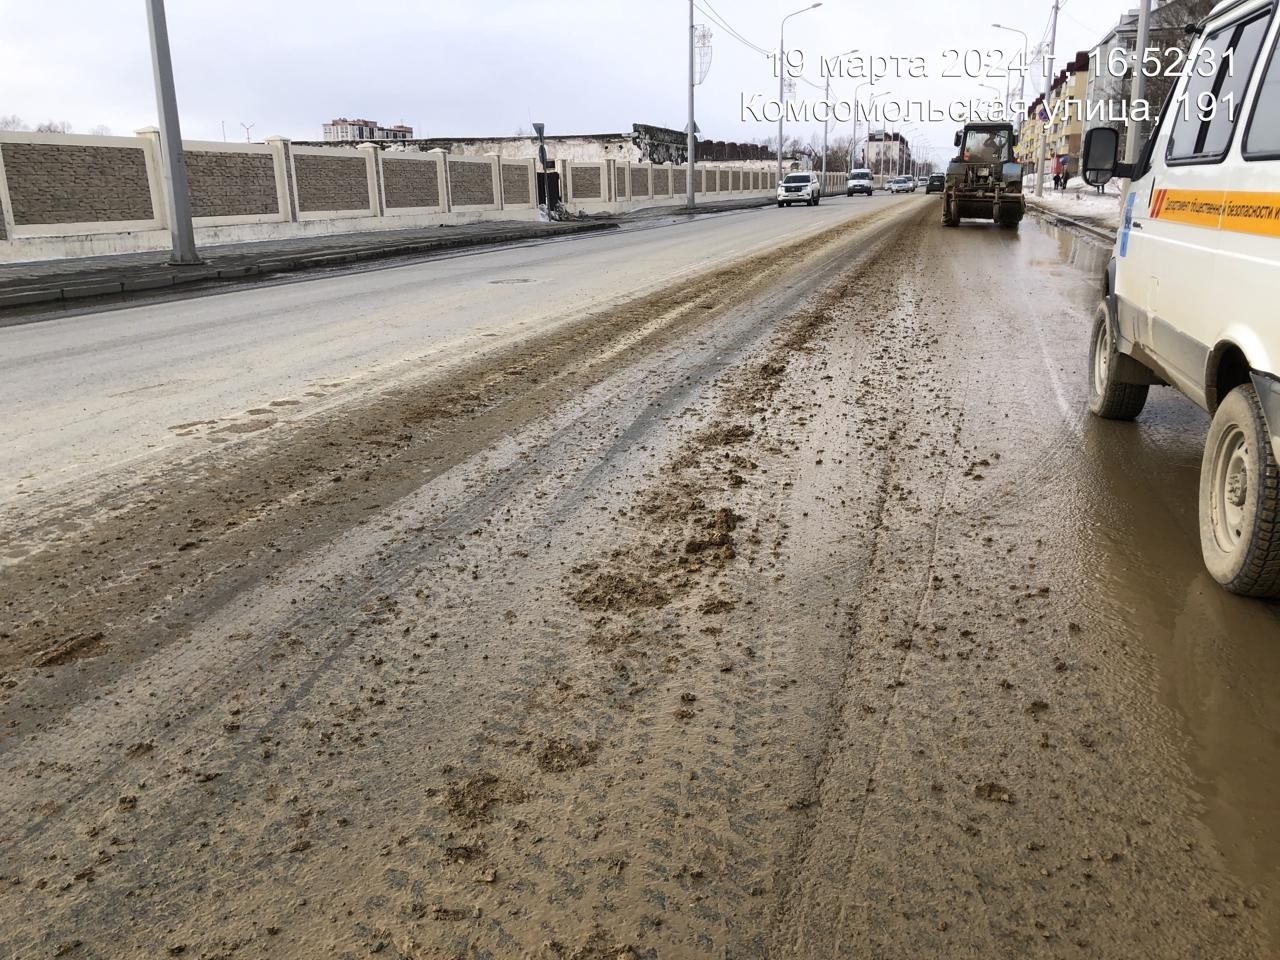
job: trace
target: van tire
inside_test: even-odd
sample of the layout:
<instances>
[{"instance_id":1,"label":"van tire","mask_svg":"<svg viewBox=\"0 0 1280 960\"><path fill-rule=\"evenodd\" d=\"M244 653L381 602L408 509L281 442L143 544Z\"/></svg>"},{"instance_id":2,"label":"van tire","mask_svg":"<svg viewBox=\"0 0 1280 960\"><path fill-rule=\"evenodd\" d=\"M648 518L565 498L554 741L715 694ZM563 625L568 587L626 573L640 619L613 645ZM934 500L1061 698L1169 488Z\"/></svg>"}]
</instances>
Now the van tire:
<instances>
[{"instance_id":1,"label":"van tire","mask_svg":"<svg viewBox=\"0 0 1280 960\"><path fill-rule=\"evenodd\" d=\"M1132 420L1140 414L1147 400L1149 385L1118 382L1117 375L1120 357L1115 347L1109 304L1104 300L1097 309L1090 339L1089 382L1089 411L1100 418L1115 420Z\"/></svg>"},{"instance_id":2,"label":"van tire","mask_svg":"<svg viewBox=\"0 0 1280 960\"><path fill-rule=\"evenodd\" d=\"M1273 451L1261 405L1251 383L1233 389L1217 408L1207 437L1202 462L1199 496L1199 523L1202 552L1208 572L1229 591L1246 596L1262 598L1280 598L1280 470Z\"/></svg>"}]
</instances>

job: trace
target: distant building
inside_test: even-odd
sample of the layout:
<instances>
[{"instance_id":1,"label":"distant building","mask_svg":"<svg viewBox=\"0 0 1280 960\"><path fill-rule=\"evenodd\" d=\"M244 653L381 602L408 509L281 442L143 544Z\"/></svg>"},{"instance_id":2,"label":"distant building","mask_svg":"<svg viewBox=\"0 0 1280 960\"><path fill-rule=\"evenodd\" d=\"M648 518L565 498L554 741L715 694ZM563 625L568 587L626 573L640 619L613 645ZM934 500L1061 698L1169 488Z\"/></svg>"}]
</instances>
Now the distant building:
<instances>
[{"instance_id":1,"label":"distant building","mask_svg":"<svg viewBox=\"0 0 1280 960\"><path fill-rule=\"evenodd\" d=\"M323 125L323 141L346 141L409 140L413 138L413 128L405 125L395 125L386 129L375 121L365 119L349 119L342 116Z\"/></svg>"},{"instance_id":2,"label":"distant building","mask_svg":"<svg viewBox=\"0 0 1280 960\"><path fill-rule=\"evenodd\" d=\"M655 163L684 163L687 158L687 138L684 131L645 124L633 124L629 132L545 136L545 145L550 161L598 162L608 160ZM421 150L441 149L454 156L484 156L490 153L519 158L537 156L538 139L529 135L502 137L439 137L415 139L410 136L374 136L369 132L377 127L372 121L342 119L325 125L324 142L295 141L299 146L384 140L405 141L393 144L390 149ZM699 138L696 142L696 160L701 161L726 162L773 159L776 155L768 147L752 143L725 142ZM398 126L394 131L409 130Z\"/></svg>"},{"instance_id":3,"label":"distant building","mask_svg":"<svg viewBox=\"0 0 1280 960\"><path fill-rule=\"evenodd\" d=\"M912 153L909 141L899 133L882 131L870 132L865 145L865 159L866 167L879 177L889 177L913 173L912 164Z\"/></svg>"}]
</instances>

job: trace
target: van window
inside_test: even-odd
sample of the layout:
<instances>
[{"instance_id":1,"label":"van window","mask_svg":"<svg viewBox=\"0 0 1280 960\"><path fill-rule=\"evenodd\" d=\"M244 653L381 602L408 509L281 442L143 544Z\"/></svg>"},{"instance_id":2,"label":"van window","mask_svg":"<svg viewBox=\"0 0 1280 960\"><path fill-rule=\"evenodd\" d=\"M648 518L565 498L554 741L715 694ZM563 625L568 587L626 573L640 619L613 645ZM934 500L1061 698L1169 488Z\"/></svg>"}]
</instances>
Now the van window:
<instances>
[{"instance_id":1,"label":"van window","mask_svg":"<svg viewBox=\"0 0 1280 960\"><path fill-rule=\"evenodd\" d=\"M1166 155L1167 161L1189 163L1221 160L1229 147L1242 99L1268 27L1270 10L1262 15L1218 29L1206 37L1197 56L1187 65L1188 78L1184 98L1169 105L1174 112L1174 120Z\"/></svg>"},{"instance_id":2,"label":"van window","mask_svg":"<svg viewBox=\"0 0 1280 960\"><path fill-rule=\"evenodd\" d=\"M1273 48L1266 71L1258 87L1252 114L1246 133L1244 151L1247 158L1280 157L1280 41L1277 46Z\"/></svg>"}]
</instances>

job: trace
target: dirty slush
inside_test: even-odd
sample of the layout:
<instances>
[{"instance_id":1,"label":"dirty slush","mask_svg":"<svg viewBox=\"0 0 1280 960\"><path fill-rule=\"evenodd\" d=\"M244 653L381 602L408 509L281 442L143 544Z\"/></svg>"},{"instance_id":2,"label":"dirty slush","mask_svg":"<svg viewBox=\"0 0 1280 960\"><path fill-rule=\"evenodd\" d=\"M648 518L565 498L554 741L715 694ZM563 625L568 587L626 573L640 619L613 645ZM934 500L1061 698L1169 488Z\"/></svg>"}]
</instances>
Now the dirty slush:
<instances>
[{"instance_id":1,"label":"dirty slush","mask_svg":"<svg viewBox=\"0 0 1280 960\"><path fill-rule=\"evenodd\" d=\"M871 213L790 248L699 276L430 378L190 461L6 533L0 667L37 666L0 686L4 786L0 832L0 952L7 956L719 958L949 957L1266 957L1271 908L1231 871L1179 789L1178 761L1107 665L1123 652L1080 605L1090 575L1061 543L1063 522L1040 450L1025 442L1043 408L984 390L1027 343L1011 321L992 316L973 284L948 298L921 294L942 244L931 211Z\"/></svg>"}]
</instances>

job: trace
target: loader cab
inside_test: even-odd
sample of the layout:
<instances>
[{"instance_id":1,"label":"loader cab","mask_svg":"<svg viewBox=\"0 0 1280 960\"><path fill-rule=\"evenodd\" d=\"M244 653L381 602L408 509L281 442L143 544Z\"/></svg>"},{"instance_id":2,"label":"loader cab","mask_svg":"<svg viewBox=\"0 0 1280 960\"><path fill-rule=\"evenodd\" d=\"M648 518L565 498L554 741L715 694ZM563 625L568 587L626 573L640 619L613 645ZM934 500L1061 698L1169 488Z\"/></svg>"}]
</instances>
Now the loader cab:
<instances>
[{"instance_id":1,"label":"loader cab","mask_svg":"<svg viewBox=\"0 0 1280 960\"><path fill-rule=\"evenodd\" d=\"M969 125L955 135L955 145L959 150L957 159L967 162L1002 164L1013 161L1013 148L1018 140L1010 125Z\"/></svg>"}]
</instances>

